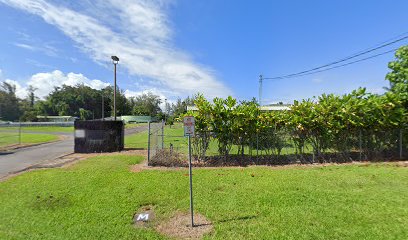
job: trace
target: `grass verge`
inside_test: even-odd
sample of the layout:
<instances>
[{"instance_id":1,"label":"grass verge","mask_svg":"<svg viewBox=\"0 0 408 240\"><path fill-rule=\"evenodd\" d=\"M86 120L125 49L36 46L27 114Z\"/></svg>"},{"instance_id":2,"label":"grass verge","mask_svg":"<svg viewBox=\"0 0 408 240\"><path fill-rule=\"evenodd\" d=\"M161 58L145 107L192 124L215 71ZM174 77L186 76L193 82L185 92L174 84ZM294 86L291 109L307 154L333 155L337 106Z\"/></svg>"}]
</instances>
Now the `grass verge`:
<instances>
[{"instance_id":1,"label":"grass verge","mask_svg":"<svg viewBox=\"0 0 408 240\"><path fill-rule=\"evenodd\" d=\"M27 145L32 144L44 143L53 141L58 140L58 136L57 135L49 134L42 134L24 133L25 132L21 133L21 144ZM6 132L2 132L1 134L0 132L0 147L6 147L10 145L15 145L19 143L19 136L15 133Z\"/></svg>"},{"instance_id":2,"label":"grass verge","mask_svg":"<svg viewBox=\"0 0 408 240\"><path fill-rule=\"evenodd\" d=\"M405 205L408 201L408 168L387 164L372 164L318 167L295 167L273 168L266 167L194 169L195 210L210 219L214 226L214 232L204 239L406 239L408 235L408 209ZM148 170L136 173L129 172L129 165L140 162L142 157L125 155L93 157L66 168L43 170L29 172L0 183L0 239L164 239L152 229L133 228L132 223L133 214L142 206L149 205L153 206L157 219L167 219L178 211L187 212L189 207L188 175L186 169L171 171Z\"/></svg>"}]
</instances>

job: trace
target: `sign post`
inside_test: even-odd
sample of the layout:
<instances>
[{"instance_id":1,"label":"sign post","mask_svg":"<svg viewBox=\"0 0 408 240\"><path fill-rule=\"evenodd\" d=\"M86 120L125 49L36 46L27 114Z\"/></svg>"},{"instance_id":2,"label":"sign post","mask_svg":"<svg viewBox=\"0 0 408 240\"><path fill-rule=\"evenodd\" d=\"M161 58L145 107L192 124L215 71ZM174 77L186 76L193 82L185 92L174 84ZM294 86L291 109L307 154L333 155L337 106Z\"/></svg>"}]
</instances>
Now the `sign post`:
<instances>
[{"instance_id":1,"label":"sign post","mask_svg":"<svg viewBox=\"0 0 408 240\"><path fill-rule=\"evenodd\" d=\"M189 171L190 191L190 205L191 223L191 227L194 227L194 223L193 198L193 194L192 183L193 185L192 178L192 163L191 144L191 136L194 136L195 125L195 121L194 117L190 116L186 116L183 121L184 125L184 136L188 136L189 159Z\"/></svg>"}]
</instances>

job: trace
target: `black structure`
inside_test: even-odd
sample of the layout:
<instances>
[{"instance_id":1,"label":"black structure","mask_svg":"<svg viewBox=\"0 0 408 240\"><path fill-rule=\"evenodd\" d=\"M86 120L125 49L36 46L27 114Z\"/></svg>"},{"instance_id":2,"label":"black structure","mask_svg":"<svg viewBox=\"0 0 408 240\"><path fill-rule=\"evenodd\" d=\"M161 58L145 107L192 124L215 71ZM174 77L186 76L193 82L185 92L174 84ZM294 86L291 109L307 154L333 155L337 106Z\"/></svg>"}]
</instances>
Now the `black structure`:
<instances>
[{"instance_id":1,"label":"black structure","mask_svg":"<svg viewBox=\"0 0 408 240\"><path fill-rule=\"evenodd\" d=\"M74 153L84 153L107 152L113 152L120 151L124 149L124 123L121 121L80 121L76 120L74 124L75 128L75 142Z\"/></svg>"}]
</instances>

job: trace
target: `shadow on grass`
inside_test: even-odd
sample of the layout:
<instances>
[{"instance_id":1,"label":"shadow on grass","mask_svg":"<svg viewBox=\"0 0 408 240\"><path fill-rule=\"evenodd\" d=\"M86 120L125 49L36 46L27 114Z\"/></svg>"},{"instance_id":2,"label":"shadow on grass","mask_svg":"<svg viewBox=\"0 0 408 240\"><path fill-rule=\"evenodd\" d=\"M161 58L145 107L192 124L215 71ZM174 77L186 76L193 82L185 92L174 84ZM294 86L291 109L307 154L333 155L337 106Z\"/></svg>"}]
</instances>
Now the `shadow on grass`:
<instances>
[{"instance_id":1,"label":"shadow on grass","mask_svg":"<svg viewBox=\"0 0 408 240\"><path fill-rule=\"evenodd\" d=\"M146 148L132 147L126 147L125 146L124 151L139 150L148 150Z\"/></svg>"},{"instance_id":2,"label":"shadow on grass","mask_svg":"<svg viewBox=\"0 0 408 240\"><path fill-rule=\"evenodd\" d=\"M248 216L244 216L232 218L216 221L214 222L217 223L224 223L236 221L244 221L254 219L258 217L255 215L246 215Z\"/></svg>"}]
</instances>

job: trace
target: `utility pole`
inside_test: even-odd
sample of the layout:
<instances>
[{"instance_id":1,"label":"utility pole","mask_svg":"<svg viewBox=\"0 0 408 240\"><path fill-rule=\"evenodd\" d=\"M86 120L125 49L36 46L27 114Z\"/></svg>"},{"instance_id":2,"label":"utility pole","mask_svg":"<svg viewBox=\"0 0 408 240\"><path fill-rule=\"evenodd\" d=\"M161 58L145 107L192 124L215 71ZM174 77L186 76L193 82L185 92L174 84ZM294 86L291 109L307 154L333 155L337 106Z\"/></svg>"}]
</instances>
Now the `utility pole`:
<instances>
[{"instance_id":1,"label":"utility pole","mask_svg":"<svg viewBox=\"0 0 408 240\"><path fill-rule=\"evenodd\" d=\"M262 89L263 75L261 75L263 74L259 75L259 100L258 98L259 102L260 107L262 104L261 100L262 96Z\"/></svg>"}]
</instances>

